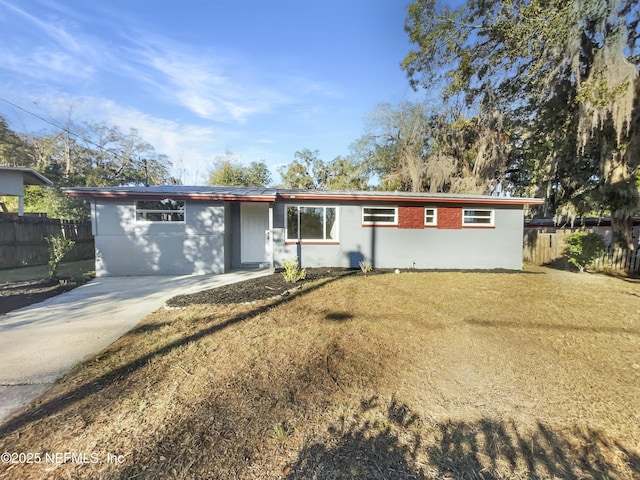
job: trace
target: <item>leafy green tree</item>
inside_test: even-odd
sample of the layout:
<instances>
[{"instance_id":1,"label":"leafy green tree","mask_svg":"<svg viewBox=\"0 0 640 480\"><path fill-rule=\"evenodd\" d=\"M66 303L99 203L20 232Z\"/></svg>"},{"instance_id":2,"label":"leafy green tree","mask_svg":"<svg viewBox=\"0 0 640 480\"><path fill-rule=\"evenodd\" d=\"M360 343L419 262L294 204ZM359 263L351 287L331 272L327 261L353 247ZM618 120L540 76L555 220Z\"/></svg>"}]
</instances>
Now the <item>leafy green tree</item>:
<instances>
[{"instance_id":1,"label":"leafy green tree","mask_svg":"<svg viewBox=\"0 0 640 480\"><path fill-rule=\"evenodd\" d=\"M209 173L208 185L229 186L266 187L271 183L271 174L264 160L259 162L254 161L247 166L243 165L239 159L231 151L217 157L214 168Z\"/></svg>"},{"instance_id":2,"label":"leafy green tree","mask_svg":"<svg viewBox=\"0 0 640 480\"><path fill-rule=\"evenodd\" d=\"M64 194L63 188L78 185L73 182L65 182L69 185L64 185L53 177L48 176L54 182L53 186L42 187L38 186L29 186L25 187L25 194L24 198L25 210L31 212L45 213L51 218L78 220L89 220L91 215L89 202L85 198L79 197L72 197Z\"/></svg>"},{"instance_id":3,"label":"leafy green tree","mask_svg":"<svg viewBox=\"0 0 640 480\"><path fill-rule=\"evenodd\" d=\"M7 166L19 166L32 167L34 160L33 152L28 144L23 137L19 135L10 128L4 117L0 116L0 165Z\"/></svg>"},{"instance_id":4,"label":"leafy green tree","mask_svg":"<svg viewBox=\"0 0 640 480\"><path fill-rule=\"evenodd\" d=\"M68 186L103 186L175 183L168 171L171 163L166 155L160 154L133 129L127 134L122 133L119 128L103 124L87 123L76 125L68 120L64 131L51 134L47 133L22 135L13 132L4 119L0 117L0 165L26 166L36 169L54 182L54 187L26 187L25 192L25 210L47 213L50 217L77 219L89 218L89 207L86 200L64 196L62 189Z\"/></svg>"},{"instance_id":5,"label":"leafy green tree","mask_svg":"<svg viewBox=\"0 0 640 480\"><path fill-rule=\"evenodd\" d=\"M364 163L358 161L354 155L340 156L328 163L319 158L319 150L304 149L295 153L295 160L291 163L277 169L283 180L282 186L286 188L333 190L368 190L369 171Z\"/></svg>"},{"instance_id":6,"label":"leafy green tree","mask_svg":"<svg viewBox=\"0 0 640 480\"><path fill-rule=\"evenodd\" d=\"M215 162L215 167L210 172L208 181L209 185L228 186L245 186L246 178L245 180L244 169L241 165L232 163L230 160L220 160Z\"/></svg>"},{"instance_id":7,"label":"leafy green tree","mask_svg":"<svg viewBox=\"0 0 640 480\"><path fill-rule=\"evenodd\" d=\"M349 155L345 157L339 156L327 164L327 169L328 173L327 180L327 189L332 190L368 190L369 173L365 165L357 161L353 155Z\"/></svg>"},{"instance_id":8,"label":"leafy green tree","mask_svg":"<svg viewBox=\"0 0 640 480\"><path fill-rule=\"evenodd\" d=\"M88 166L87 183L95 186L136 185L174 183L169 174L170 160L166 155L157 153L152 145L141 138L137 130L132 128L128 134L122 133L119 128L100 124L87 124L86 138L90 141L82 145L85 149L84 155L78 154L78 161Z\"/></svg>"},{"instance_id":9,"label":"leafy green tree","mask_svg":"<svg viewBox=\"0 0 640 480\"><path fill-rule=\"evenodd\" d=\"M318 150L303 149L295 152L295 160L290 164L282 166L277 170L281 176L283 181L282 186L286 188L311 189L327 189L327 182L329 173L326 164L320 159Z\"/></svg>"},{"instance_id":10,"label":"leafy green tree","mask_svg":"<svg viewBox=\"0 0 640 480\"><path fill-rule=\"evenodd\" d=\"M247 186L264 187L269 186L272 182L271 173L265 161L261 160L262 161L252 161L245 170Z\"/></svg>"}]
</instances>

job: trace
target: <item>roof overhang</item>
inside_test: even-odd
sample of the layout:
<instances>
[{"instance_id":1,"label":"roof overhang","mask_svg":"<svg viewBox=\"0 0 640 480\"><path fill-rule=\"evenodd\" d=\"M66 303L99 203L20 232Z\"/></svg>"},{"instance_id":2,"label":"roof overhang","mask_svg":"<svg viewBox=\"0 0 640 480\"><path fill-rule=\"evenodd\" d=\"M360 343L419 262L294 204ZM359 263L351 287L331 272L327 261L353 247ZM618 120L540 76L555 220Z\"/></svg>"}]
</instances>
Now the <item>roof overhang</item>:
<instances>
[{"instance_id":1,"label":"roof overhang","mask_svg":"<svg viewBox=\"0 0 640 480\"><path fill-rule=\"evenodd\" d=\"M23 180L23 185L42 186L52 186L53 182L35 170L31 168L25 167L12 167L0 166L0 173L6 172L9 173L16 173L21 175Z\"/></svg>"},{"instance_id":2,"label":"roof overhang","mask_svg":"<svg viewBox=\"0 0 640 480\"><path fill-rule=\"evenodd\" d=\"M447 203L521 205L535 205L543 203L543 199L514 197L505 197L478 195L417 193L405 192L361 191L356 192L322 191L288 191L278 191L279 198L295 200L321 200L344 201L369 201L399 203Z\"/></svg>"},{"instance_id":3,"label":"roof overhang","mask_svg":"<svg viewBox=\"0 0 640 480\"><path fill-rule=\"evenodd\" d=\"M64 193L70 196L100 198L134 198L163 199L169 197L173 199L180 200L223 201L235 201L270 202L276 199L275 191L270 191L266 189L250 189L240 190L236 188L202 187L187 187L175 188L174 186L164 189L160 187L81 187L64 189Z\"/></svg>"},{"instance_id":4,"label":"roof overhang","mask_svg":"<svg viewBox=\"0 0 640 480\"><path fill-rule=\"evenodd\" d=\"M184 200L235 201L270 202L277 199L292 200L375 202L404 203L436 203L445 204L449 203L466 204L499 205L533 205L542 204L544 200L535 198L503 197L480 195L416 193L408 192L358 191L331 191L241 187L200 187L178 186L158 186L144 187L86 187L68 188L64 190L67 195L100 198L171 198Z\"/></svg>"}]
</instances>

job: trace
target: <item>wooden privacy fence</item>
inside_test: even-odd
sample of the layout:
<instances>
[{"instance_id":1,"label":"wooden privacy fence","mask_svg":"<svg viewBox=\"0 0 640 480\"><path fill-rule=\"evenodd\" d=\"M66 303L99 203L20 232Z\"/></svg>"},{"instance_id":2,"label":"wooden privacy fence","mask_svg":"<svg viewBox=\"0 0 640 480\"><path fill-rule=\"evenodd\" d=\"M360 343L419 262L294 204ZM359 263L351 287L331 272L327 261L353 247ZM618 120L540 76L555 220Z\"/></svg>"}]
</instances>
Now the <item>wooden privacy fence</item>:
<instances>
[{"instance_id":1,"label":"wooden privacy fence","mask_svg":"<svg viewBox=\"0 0 640 480\"><path fill-rule=\"evenodd\" d=\"M91 231L91 223L87 221L62 220L38 216L27 216L21 217L0 214L0 269L39 265L46 265L49 259L48 246L45 237L52 235L60 235L75 242L73 249L65 256L65 261L74 261L94 258L94 241Z\"/></svg>"},{"instance_id":2,"label":"wooden privacy fence","mask_svg":"<svg viewBox=\"0 0 640 480\"><path fill-rule=\"evenodd\" d=\"M524 228L523 261L539 265L547 265L552 264L568 266L564 254L566 247L566 237L581 230L577 228L560 228L556 229L542 228ZM596 262L596 267L621 271L628 273L640 273L640 250L622 249L608 245L605 255ZM587 231L594 231L602 235L607 242L611 237L611 232L602 228L588 228Z\"/></svg>"},{"instance_id":3,"label":"wooden privacy fence","mask_svg":"<svg viewBox=\"0 0 640 480\"><path fill-rule=\"evenodd\" d=\"M600 269L609 269L627 272L628 273L640 273L640 250L632 250L609 247L604 256L596 261L596 267Z\"/></svg>"}]
</instances>

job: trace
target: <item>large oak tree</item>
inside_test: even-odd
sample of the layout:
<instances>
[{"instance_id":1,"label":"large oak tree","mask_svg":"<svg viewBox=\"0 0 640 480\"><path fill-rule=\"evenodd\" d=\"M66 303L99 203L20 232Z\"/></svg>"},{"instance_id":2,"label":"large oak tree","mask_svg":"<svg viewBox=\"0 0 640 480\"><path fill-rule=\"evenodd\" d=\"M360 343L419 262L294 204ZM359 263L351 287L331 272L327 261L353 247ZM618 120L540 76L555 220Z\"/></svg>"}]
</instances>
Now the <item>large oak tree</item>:
<instances>
[{"instance_id":1,"label":"large oak tree","mask_svg":"<svg viewBox=\"0 0 640 480\"><path fill-rule=\"evenodd\" d=\"M596 211L609 211L614 221L614 228L621 243L630 244L630 216L638 212L638 164L640 160L640 112L638 107L639 11L638 0L469 0L459 8L440 7L435 0L417 0L409 6L405 28L415 46L402 63L414 88L442 86L445 100L464 98L469 107L493 104L513 120L513 130L519 132L519 138L514 139L512 160L522 186L533 184L548 201L546 207L550 213L575 215Z\"/></svg>"}]
</instances>

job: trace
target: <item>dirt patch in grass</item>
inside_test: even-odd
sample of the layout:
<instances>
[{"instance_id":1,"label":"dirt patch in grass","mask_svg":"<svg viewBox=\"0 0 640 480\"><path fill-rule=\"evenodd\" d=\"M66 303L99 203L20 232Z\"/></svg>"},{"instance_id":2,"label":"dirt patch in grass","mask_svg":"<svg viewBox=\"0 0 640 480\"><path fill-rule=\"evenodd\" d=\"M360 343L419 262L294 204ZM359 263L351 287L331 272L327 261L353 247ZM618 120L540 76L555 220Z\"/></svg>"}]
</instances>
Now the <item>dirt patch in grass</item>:
<instances>
[{"instance_id":1,"label":"dirt patch in grass","mask_svg":"<svg viewBox=\"0 0 640 480\"><path fill-rule=\"evenodd\" d=\"M57 280L44 279L46 280L35 280L0 284L0 315L7 313L14 310L40 302L68 291L88 280L70 281L66 281L62 283Z\"/></svg>"},{"instance_id":2,"label":"dirt patch in grass","mask_svg":"<svg viewBox=\"0 0 640 480\"><path fill-rule=\"evenodd\" d=\"M58 270L61 281L48 279L48 266L25 267L13 269L6 269L0 270L0 315L7 313L14 310L34 304L68 291L85 283L95 276L93 260L61 263Z\"/></svg>"},{"instance_id":3,"label":"dirt patch in grass","mask_svg":"<svg viewBox=\"0 0 640 480\"><path fill-rule=\"evenodd\" d=\"M300 291L285 298L246 304L193 305L181 310L156 312L98 356L77 367L52 390L0 426L0 452L39 453L71 452L77 457L49 457L46 463L0 463L0 478L98 478L394 479L398 478L519 479L638 478L640 471L640 284L607 277L536 269L536 274L507 275L494 273L406 273L395 275L324 277L304 285Z\"/></svg>"}]
</instances>

